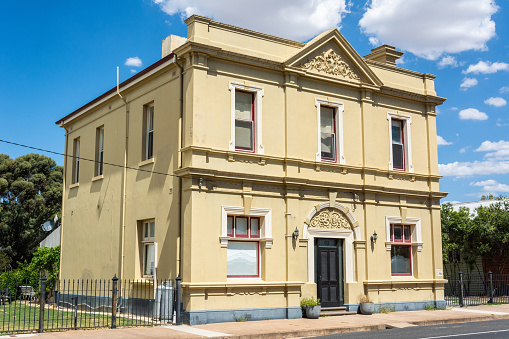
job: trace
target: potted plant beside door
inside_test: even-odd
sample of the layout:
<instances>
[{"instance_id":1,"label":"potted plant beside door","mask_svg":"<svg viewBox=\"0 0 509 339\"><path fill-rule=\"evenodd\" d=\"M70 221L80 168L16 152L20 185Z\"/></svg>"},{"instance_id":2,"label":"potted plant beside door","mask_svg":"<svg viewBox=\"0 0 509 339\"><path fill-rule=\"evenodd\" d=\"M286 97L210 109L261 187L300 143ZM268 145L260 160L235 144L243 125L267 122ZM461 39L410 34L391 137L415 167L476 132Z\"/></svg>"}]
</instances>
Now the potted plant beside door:
<instances>
[{"instance_id":1,"label":"potted plant beside door","mask_svg":"<svg viewBox=\"0 0 509 339\"><path fill-rule=\"evenodd\" d=\"M306 316L306 317L312 319L318 319L320 315L321 309L320 299L316 299L312 297L306 297L308 298L303 298L301 301L301 306L304 310L305 308Z\"/></svg>"},{"instance_id":2,"label":"potted plant beside door","mask_svg":"<svg viewBox=\"0 0 509 339\"><path fill-rule=\"evenodd\" d=\"M360 312L365 315L371 315L374 311L374 304L372 300L366 295L361 295L359 298L359 304Z\"/></svg>"}]
</instances>

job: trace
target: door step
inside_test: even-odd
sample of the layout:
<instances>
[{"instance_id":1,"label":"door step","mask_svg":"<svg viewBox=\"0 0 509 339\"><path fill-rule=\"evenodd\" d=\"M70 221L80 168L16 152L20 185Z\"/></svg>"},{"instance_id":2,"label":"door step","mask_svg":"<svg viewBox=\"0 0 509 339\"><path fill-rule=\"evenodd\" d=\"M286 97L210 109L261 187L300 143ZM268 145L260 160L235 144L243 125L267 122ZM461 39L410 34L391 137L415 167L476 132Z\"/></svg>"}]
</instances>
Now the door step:
<instances>
[{"instance_id":1,"label":"door step","mask_svg":"<svg viewBox=\"0 0 509 339\"><path fill-rule=\"evenodd\" d=\"M325 307L327 308L322 308L321 311L320 315L323 316L335 316L350 315L357 314L357 312L349 311L346 310L346 307Z\"/></svg>"}]
</instances>

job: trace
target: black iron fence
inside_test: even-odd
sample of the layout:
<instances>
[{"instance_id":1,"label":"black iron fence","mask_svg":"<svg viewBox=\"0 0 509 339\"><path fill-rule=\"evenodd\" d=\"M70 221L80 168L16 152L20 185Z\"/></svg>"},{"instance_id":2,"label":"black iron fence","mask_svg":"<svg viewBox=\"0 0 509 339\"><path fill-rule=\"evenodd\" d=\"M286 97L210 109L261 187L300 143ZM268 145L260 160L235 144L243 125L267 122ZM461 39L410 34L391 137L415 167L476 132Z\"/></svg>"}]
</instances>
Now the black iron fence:
<instances>
[{"instance_id":1,"label":"black iron fence","mask_svg":"<svg viewBox=\"0 0 509 339\"><path fill-rule=\"evenodd\" d=\"M170 323L174 322L174 310L177 314L177 324L180 324L180 307L174 307L176 295L173 280L120 280L115 277L110 280L71 280L51 281L43 277L35 280L0 280L0 333L36 332L108 327L113 328L124 326L150 326ZM180 294L180 278L176 278L177 289Z\"/></svg>"},{"instance_id":2,"label":"black iron fence","mask_svg":"<svg viewBox=\"0 0 509 339\"><path fill-rule=\"evenodd\" d=\"M509 303L509 274L494 274L490 271L485 275L477 275L471 278L465 278L460 271L457 276L444 277L448 280L444 292L447 306L469 306L485 304L502 303Z\"/></svg>"}]
</instances>

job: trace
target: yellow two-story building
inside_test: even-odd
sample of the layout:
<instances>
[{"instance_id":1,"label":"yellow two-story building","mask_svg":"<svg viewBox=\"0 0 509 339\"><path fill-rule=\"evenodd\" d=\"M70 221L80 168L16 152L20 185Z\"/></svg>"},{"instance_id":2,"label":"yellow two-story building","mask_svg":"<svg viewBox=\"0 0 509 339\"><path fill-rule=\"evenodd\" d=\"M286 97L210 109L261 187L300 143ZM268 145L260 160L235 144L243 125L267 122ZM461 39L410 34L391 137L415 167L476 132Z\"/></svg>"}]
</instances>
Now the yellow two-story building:
<instances>
[{"instance_id":1,"label":"yellow two-story building","mask_svg":"<svg viewBox=\"0 0 509 339\"><path fill-rule=\"evenodd\" d=\"M57 122L66 132L66 150L65 173L62 238L61 278L97 279L113 277L143 280L182 278L184 319L191 324L234 320L236 313L255 319L301 317L300 299L310 296L321 298L323 308L336 307L357 311L360 295L368 295L378 307L387 305L399 310L421 309L432 302L444 307L439 199L445 196L439 189L435 106L445 101L434 90L434 76L397 67L395 61L403 54L384 44L362 58L336 28L325 32L305 44L217 22L197 15L187 18L187 38L171 36L164 40L162 59Z\"/></svg>"}]
</instances>

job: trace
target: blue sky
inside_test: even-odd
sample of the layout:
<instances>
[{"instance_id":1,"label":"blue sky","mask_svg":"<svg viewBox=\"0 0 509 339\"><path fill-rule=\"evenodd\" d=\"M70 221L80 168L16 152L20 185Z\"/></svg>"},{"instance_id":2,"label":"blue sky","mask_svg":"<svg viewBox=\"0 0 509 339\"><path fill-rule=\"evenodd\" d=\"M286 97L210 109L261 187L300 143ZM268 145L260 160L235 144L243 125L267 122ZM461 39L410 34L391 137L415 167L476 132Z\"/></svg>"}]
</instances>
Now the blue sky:
<instances>
[{"instance_id":1,"label":"blue sky","mask_svg":"<svg viewBox=\"0 0 509 339\"><path fill-rule=\"evenodd\" d=\"M64 131L53 123L116 85L116 66L120 67L120 81L159 60L161 53L161 40L170 34L186 36L186 27L182 19L194 13L211 17L216 20L304 42L332 27L337 27L362 57L378 44L389 43L405 53L399 67L438 75L435 82L438 95L448 99L439 109L437 124L440 138L439 157L441 180L440 189L450 193L446 201L477 201L482 194L509 195L509 118L507 102L509 98L509 27L508 18L509 2L498 0L381 0L365 1L325 0L260 0L256 2L221 0L148 0L75 2L77 1L1 1L0 6L0 80L0 139L60 152L64 150ZM14 158L32 151L0 142L0 152ZM64 157L47 154L62 164Z\"/></svg>"}]
</instances>

